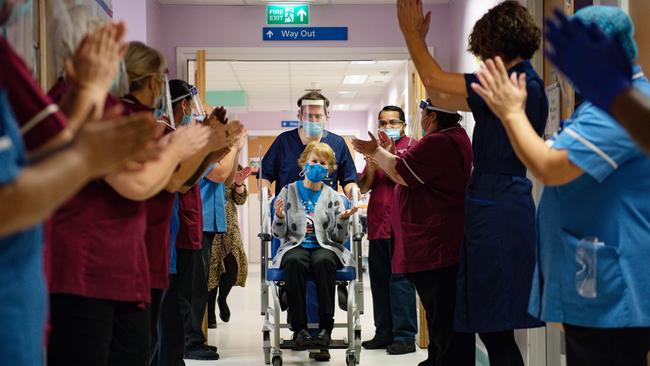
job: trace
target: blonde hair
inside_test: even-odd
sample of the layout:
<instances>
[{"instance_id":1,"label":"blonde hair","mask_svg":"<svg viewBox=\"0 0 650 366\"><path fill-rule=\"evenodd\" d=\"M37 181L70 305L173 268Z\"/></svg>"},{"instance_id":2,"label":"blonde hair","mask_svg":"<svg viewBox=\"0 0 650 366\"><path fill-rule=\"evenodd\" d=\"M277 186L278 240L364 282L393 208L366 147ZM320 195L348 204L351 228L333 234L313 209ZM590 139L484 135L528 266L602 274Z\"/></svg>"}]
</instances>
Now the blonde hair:
<instances>
[{"instance_id":1,"label":"blonde hair","mask_svg":"<svg viewBox=\"0 0 650 366\"><path fill-rule=\"evenodd\" d=\"M298 160L298 164L303 168L306 164L308 159L312 152L319 158L321 158L327 161L328 168L329 174L333 173L337 168L334 150L333 152L332 148L328 144L316 141L313 141L308 144L303 152L300 156Z\"/></svg>"},{"instance_id":2,"label":"blonde hair","mask_svg":"<svg viewBox=\"0 0 650 366\"><path fill-rule=\"evenodd\" d=\"M134 92L143 88L146 84L148 76L156 75L160 80L168 68L165 60L161 53L141 42L135 41L131 41L129 45L127 52L124 58L126 69L128 76L130 92Z\"/></svg>"}]
</instances>

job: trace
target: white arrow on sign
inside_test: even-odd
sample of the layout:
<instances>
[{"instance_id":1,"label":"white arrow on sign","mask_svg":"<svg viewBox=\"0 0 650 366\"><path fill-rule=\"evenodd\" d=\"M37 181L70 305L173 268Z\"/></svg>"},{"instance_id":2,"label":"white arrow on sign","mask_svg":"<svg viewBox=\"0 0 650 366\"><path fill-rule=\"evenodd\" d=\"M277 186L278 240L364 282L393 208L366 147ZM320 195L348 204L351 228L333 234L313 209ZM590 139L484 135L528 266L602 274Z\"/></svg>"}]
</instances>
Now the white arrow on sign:
<instances>
[{"instance_id":1,"label":"white arrow on sign","mask_svg":"<svg viewBox=\"0 0 650 366\"><path fill-rule=\"evenodd\" d=\"M273 33L270 29L267 33L268 38L271 38L273 35Z\"/></svg>"},{"instance_id":2,"label":"white arrow on sign","mask_svg":"<svg viewBox=\"0 0 650 366\"><path fill-rule=\"evenodd\" d=\"M297 14L300 18L301 23L302 22L304 21L304 17L308 15L307 14L304 9L300 9Z\"/></svg>"}]
</instances>

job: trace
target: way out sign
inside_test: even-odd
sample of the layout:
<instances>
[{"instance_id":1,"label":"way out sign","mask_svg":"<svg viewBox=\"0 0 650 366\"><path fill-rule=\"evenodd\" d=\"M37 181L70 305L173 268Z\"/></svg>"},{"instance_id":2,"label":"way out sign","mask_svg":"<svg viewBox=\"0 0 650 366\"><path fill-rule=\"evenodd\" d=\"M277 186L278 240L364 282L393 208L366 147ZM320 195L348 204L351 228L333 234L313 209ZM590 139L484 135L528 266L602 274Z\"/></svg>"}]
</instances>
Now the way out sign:
<instances>
[{"instance_id":1,"label":"way out sign","mask_svg":"<svg viewBox=\"0 0 650 366\"><path fill-rule=\"evenodd\" d=\"M267 5L267 24L272 25L302 25L309 24L309 5Z\"/></svg>"}]
</instances>

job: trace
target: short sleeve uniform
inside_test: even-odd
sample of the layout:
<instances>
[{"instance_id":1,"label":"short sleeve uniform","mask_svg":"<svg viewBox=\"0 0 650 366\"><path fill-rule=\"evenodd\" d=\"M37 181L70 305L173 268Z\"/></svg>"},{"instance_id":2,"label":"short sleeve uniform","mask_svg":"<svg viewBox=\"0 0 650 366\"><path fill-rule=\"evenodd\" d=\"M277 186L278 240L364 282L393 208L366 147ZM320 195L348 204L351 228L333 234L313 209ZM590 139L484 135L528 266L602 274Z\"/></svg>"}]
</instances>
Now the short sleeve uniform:
<instances>
[{"instance_id":1,"label":"short sleeve uniform","mask_svg":"<svg viewBox=\"0 0 650 366\"><path fill-rule=\"evenodd\" d=\"M408 185L397 185L395 189L392 212L392 224L395 239L392 260L392 273L409 273L429 271L453 265L458 263L459 250L463 240L464 196L471 169L472 155L471 144L466 133L459 125L448 129L431 133L422 138L416 145L397 158L396 170Z\"/></svg>"},{"instance_id":2,"label":"short sleeve uniform","mask_svg":"<svg viewBox=\"0 0 650 366\"><path fill-rule=\"evenodd\" d=\"M625 129L606 113L586 101L576 111L553 142L552 148L568 152L570 161L584 171L584 175L565 185L545 188L540 202L537 225L540 250L530 301L530 313L546 321L567 323L580 326L600 328L650 327L650 274L648 267L650 248L650 158L639 149ZM592 299L581 296L577 289L577 273L582 269L576 258L581 239L596 237L605 244L594 251L597 262L595 269L597 297ZM634 81L634 86L644 94L650 97L650 84L644 76Z\"/></svg>"}]
</instances>

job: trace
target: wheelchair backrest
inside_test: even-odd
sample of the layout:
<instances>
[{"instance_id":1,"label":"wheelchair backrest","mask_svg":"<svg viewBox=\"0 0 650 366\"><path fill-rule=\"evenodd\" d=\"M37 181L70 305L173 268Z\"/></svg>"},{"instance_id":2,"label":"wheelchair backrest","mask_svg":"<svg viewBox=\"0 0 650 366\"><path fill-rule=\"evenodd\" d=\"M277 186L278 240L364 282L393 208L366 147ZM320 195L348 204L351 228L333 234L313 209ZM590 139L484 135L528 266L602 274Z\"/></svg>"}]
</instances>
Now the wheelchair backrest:
<instances>
[{"instance_id":1,"label":"wheelchair backrest","mask_svg":"<svg viewBox=\"0 0 650 366\"><path fill-rule=\"evenodd\" d=\"M280 240L275 237L272 237L271 246L271 255L268 259L272 259L276 254L281 244ZM273 197L270 203L269 211L271 220L274 216L274 204L277 197ZM343 200L345 209L350 209L350 202L348 198L343 194L339 194ZM345 241L344 246L350 251L350 236L347 237L349 238Z\"/></svg>"}]
</instances>

